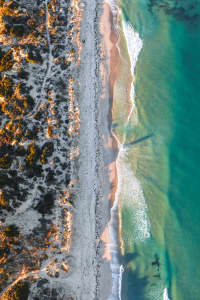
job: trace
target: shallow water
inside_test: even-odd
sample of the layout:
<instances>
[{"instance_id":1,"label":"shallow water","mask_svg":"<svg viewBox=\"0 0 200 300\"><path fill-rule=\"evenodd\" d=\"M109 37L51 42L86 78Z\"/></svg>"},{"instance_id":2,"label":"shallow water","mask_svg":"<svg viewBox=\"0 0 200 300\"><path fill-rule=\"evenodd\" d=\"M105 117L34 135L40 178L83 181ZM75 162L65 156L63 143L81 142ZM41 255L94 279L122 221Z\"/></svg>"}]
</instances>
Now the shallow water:
<instances>
[{"instance_id":1,"label":"shallow water","mask_svg":"<svg viewBox=\"0 0 200 300\"><path fill-rule=\"evenodd\" d=\"M135 71L135 107L127 125L117 123L127 145L121 158L121 166L120 170L123 183L120 194L124 248L123 264L125 269L122 282L122 299L172 299L176 300L191 299L199 299L199 289L198 280L200 273L198 266L200 256L199 247L200 238L198 232L200 215L199 190L198 186L200 174L198 166L200 159L199 150L200 146L199 113L199 82L200 66L198 62L198 56L200 52L199 30L200 26L199 7L195 6L195 1L181 1L177 4L172 1L123 0L121 4L124 20L133 25L134 31L138 33L143 42L143 47L138 59Z\"/></svg>"}]
</instances>

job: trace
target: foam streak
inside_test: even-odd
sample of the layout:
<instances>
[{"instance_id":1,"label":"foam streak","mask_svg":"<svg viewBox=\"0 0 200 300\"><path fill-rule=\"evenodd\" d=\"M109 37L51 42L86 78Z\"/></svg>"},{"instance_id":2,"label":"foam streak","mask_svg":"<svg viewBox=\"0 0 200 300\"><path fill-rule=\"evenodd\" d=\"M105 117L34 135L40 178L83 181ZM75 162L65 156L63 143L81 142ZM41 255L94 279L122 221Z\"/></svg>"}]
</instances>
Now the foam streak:
<instances>
[{"instance_id":1,"label":"foam streak","mask_svg":"<svg viewBox=\"0 0 200 300\"><path fill-rule=\"evenodd\" d=\"M128 49L130 59L131 63L131 72L133 77L134 77L135 69L138 58L143 46L143 42L140 37L138 33L134 31L134 29L132 25L128 22L128 24L126 21L122 20L122 24L124 33L126 38L126 41ZM129 121L131 115L132 115L134 108L135 104L134 106L135 91L133 82L132 81L130 96L131 96L132 104L133 105L131 111L129 115L128 120Z\"/></svg>"},{"instance_id":2,"label":"foam streak","mask_svg":"<svg viewBox=\"0 0 200 300\"><path fill-rule=\"evenodd\" d=\"M119 238L118 235L118 231L120 219L119 206L119 201L125 200L125 204L133 213L131 230L134 230L135 240L139 240L142 241L150 236L150 223L146 214L147 207L141 186L129 164L126 157L127 151L112 132L118 143L119 151L116 163L118 180L118 184L115 196L115 201L111 211L111 219L109 225L111 239L110 250L112 255L111 266L113 282L112 293L108 300L121 300L121 289L123 269L119 262L119 254L117 250ZM133 77L137 60L143 44L138 33L134 31L133 27L128 23L122 20L123 29L126 39L129 54L131 63L131 71ZM127 122L129 120L134 108L134 97L135 95L133 82L132 84L131 93L132 107L128 116ZM113 13L115 12L116 2L109 1L109 3L113 9ZM121 248L123 248L123 241L120 236Z\"/></svg>"},{"instance_id":3,"label":"foam streak","mask_svg":"<svg viewBox=\"0 0 200 300\"><path fill-rule=\"evenodd\" d=\"M166 287L164 290L163 296L163 300L170 300L168 296L168 292Z\"/></svg>"}]
</instances>

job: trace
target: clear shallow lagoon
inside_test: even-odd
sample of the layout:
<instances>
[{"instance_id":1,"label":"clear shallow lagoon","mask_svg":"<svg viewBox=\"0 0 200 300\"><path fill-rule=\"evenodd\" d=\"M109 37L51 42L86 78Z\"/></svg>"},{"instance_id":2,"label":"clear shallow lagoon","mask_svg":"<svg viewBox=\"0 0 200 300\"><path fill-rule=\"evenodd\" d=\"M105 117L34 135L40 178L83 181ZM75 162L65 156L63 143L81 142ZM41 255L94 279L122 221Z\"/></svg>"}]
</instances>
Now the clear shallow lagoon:
<instances>
[{"instance_id":1,"label":"clear shallow lagoon","mask_svg":"<svg viewBox=\"0 0 200 300\"><path fill-rule=\"evenodd\" d=\"M199 62L200 44L199 34L200 30L200 7L196 6L196 1L174 1L122 0L121 6L125 21L131 23L143 41L143 48L139 56L135 73L136 108L130 119L129 124L123 129L126 136L125 144L149 135L148 138L127 147L123 159L126 165L126 169L122 169L127 178L121 196L122 220L122 229L125 252L123 263L125 267L122 284L122 300L154 299L193 300L200 300L200 288L199 284L200 272L199 264L200 258L200 236L199 232L200 216L200 130L199 122L200 104L199 84L200 79L200 66ZM169 295L163 292L166 287Z\"/></svg>"}]
</instances>

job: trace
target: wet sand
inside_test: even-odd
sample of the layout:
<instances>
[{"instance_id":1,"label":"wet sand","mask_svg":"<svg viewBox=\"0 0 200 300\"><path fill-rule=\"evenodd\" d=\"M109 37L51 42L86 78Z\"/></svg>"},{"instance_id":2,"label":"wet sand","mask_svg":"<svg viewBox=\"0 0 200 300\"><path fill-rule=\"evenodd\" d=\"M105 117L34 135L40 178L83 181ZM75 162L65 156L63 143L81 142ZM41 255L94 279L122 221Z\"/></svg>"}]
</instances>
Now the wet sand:
<instances>
[{"instance_id":1,"label":"wet sand","mask_svg":"<svg viewBox=\"0 0 200 300\"><path fill-rule=\"evenodd\" d=\"M103 35L102 46L104 58L106 55L106 66L100 70L102 71L104 82L106 77L105 73L107 70L107 78L109 94L107 99L109 99L109 112L108 116L109 128L109 136L106 141L104 137L104 147L109 149L110 153L113 153L113 158L106 167L109 175L110 189L109 195L110 205L110 212L111 216L109 222L104 231L101 237L105 245L104 254L104 258L110 261L110 266L112 274L112 290L111 299L121 299L121 285L122 267L120 261L121 254L123 253L123 244L121 236L121 222L120 205L118 189L117 161L119 150L119 146L120 142L117 137L112 131L113 117L116 112L115 110L122 104L123 106L123 111L125 111L124 124L127 120L131 109L130 94L132 78L130 68L130 60L126 61L127 57L125 54L124 58L121 54L124 54L124 41L121 37L120 19L119 11L116 10L112 11L111 7L106 3L103 4L104 12L101 19L101 23L100 31ZM124 109L124 104L128 108ZM122 72L123 78L121 75Z\"/></svg>"},{"instance_id":2,"label":"wet sand","mask_svg":"<svg viewBox=\"0 0 200 300\"><path fill-rule=\"evenodd\" d=\"M123 241L121 233L120 191L118 185L121 179L117 177L122 175L119 168L118 160L119 150L125 141L125 136L121 136L117 127L118 123L126 125L129 119L133 106L133 99L131 99L131 87L133 79L131 71L131 64L126 41L122 28L120 12L116 13L115 7L113 12L108 3L104 3L104 12L102 16L100 29L103 36L103 52L106 57L109 87L109 113L108 117L109 121L109 138L105 144L103 145L114 152L113 159L107 167L109 174L109 179L111 187L109 195L111 213L111 217L107 226L101 237L105 244L105 248L104 257L111 262L110 263L112 274L112 295L110 299L121 299L121 283L122 275L121 256L124 252ZM112 124L117 125L113 131L112 129ZM103 77L105 81L105 75L103 72Z\"/></svg>"},{"instance_id":3,"label":"wet sand","mask_svg":"<svg viewBox=\"0 0 200 300\"><path fill-rule=\"evenodd\" d=\"M102 52L102 56L106 58L106 64L101 70L104 85L109 84L109 113L108 118L110 133L110 135L106 142L104 137L104 146L112 151L113 149L113 159L107 167L109 175L109 180L111 185L111 189L109 195L110 205L111 209L114 204L117 190L118 180L116 162L119 150L118 147L120 142L122 142L112 130L112 124L115 120L115 115L117 115L117 110L119 110L120 105L123 105L123 111L125 112L124 121L125 124L132 108L132 103L130 97L132 79L131 69L131 65L128 53L125 39L120 22L120 10L116 14L116 10L113 12L109 4L104 1L103 8L103 12L100 23L100 32L103 36L101 46ZM119 224L117 229L116 229L119 235L119 246L121 249L120 226L121 228L120 216L119 217ZM110 239L108 232L104 236L104 240L107 239L106 244L109 245ZM107 256L112 256L109 254L109 246L106 246ZM118 214L120 215L120 207L118 202Z\"/></svg>"},{"instance_id":4,"label":"wet sand","mask_svg":"<svg viewBox=\"0 0 200 300\"><path fill-rule=\"evenodd\" d=\"M112 121L113 90L114 85L117 75L118 67L120 60L119 52L116 45L118 40L118 32L115 30L113 22L113 16L111 8L108 3L104 2L103 7L103 13L101 17L100 24L100 32L103 36L101 44L101 56L106 59L101 68L101 75L103 79L103 85L104 91L107 87L107 97L105 97L103 101L107 98L109 109L108 118L109 134L107 137L103 136L104 143L104 147L112 154L113 151L113 159L107 164L105 164L105 169L107 170L109 179L110 187L109 197L110 205L110 210L114 203L115 199L115 195L117 187L117 181L118 183L116 168L116 159L118 151L118 145L115 138L113 136L111 131ZM111 241L110 236L109 226L107 225L101 237L105 244L105 249L104 256L107 260L111 261L112 256L110 250L110 245Z\"/></svg>"}]
</instances>

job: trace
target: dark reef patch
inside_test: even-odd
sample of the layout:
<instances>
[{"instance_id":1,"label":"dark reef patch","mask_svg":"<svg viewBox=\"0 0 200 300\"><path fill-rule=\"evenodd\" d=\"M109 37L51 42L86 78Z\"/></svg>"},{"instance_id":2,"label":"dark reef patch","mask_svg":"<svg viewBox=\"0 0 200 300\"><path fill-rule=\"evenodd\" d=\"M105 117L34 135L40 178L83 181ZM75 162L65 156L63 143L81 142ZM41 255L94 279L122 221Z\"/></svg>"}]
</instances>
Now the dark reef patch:
<instances>
[{"instance_id":1,"label":"dark reef patch","mask_svg":"<svg viewBox=\"0 0 200 300\"><path fill-rule=\"evenodd\" d=\"M200 20L200 3L195 0L172 0L174 1L166 0L149 0L149 2L148 6L150 11L153 12L155 8L155 10L163 10L167 15L171 15L179 20L192 23L195 22L199 22Z\"/></svg>"}]
</instances>

